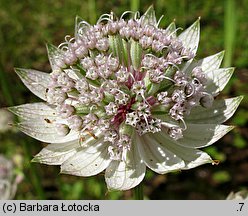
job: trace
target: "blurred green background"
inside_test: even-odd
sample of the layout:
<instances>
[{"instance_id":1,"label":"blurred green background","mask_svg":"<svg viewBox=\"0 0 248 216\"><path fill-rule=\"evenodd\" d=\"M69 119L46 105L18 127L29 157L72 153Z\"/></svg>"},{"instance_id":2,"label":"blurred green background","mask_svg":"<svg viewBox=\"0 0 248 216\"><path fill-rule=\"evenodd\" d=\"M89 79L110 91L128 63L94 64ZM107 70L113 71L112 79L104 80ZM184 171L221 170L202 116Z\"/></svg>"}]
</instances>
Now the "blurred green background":
<instances>
[{"instance_id":1,"label":"blurred green background","mask_svg":"<svg viewBox=\"0 0 248 216\"><path fill-rule=\"evenodd\" d=\"M35 96L31 94L14 72L13 67L31 68L49 72L50 68L47 57L45 43L50 42L57 46L63 41L65 35L73 35L75 15L79 15L93 25L101 14L113 11L119 16L125 11L130 10L143 12L153 3L158 18L165 14L160 26L165 27L175 19L177 26L185 28L195 21L199 17L201 17L201 38L197 58L202 58L225 49L226 53L222 66L235 66L236 70L230 82L223 92L222 97L229 97L241 95L245 97L235 115L227 124L237 126L234 130L212 146L205 149L213 158L221 162L218 166L204 165L195 169L166 175L158 175L148 170L144 183L144 191L146 199L224 199L232 191L237 191L248 186L248 129L248 117L247 113L248 105L247 95L248 71L248 0L160 0L154 1L146 0L137 1L118 0L114 1L84 0L0 0L0 107L4 107L39 101ZM108 192L104 180L104 175L85 178L59 174L59 167L42 165L30 162L32 156L38 153L45 144L35 140L15 130L11 130L0 134L0 152L11 159L17 155L23 159L16 162L16 173L24 173L24 180L19 184L15 199L132 199L132 191L120 192Z\"/></svg>"}]
</instances>

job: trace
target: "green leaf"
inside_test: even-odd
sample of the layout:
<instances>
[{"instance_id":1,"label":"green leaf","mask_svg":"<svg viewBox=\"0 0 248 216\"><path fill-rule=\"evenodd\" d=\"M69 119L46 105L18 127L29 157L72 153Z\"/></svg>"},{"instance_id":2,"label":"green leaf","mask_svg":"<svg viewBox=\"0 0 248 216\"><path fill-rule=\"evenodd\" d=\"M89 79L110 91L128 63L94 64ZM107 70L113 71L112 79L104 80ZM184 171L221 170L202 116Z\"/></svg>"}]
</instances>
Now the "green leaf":
<instances>
[{"instance_id":1,"label":"green leaf","mask_svg":"<svg viewBox=\"0 0 248 216\"><path fill-rule=\"evenodd\" d=\"M135 70L138 70L140 66L141 62L142 48L141 46L137 41L131 40L130 55L132 63L133 66Z\"/></svg>"},{"instance_id":2,"label":"green leaf","mask_svg":"<svg viewBox=\"0 0 248 216\"><path fill-rule=\"evenodd\" d=\"M125 41L119 36L121 35L110 35L109 38L109 44L112 52L114 56L116 56L120 62L123 62L127 67L128 62L127 61L127 44L125 44Z\"/></svg>"},{"instance_id":3,"label":"green leaf","mask_svg":"<svg viewBox=\"0 0 248 216\"><path fill-rule=\"evenodd\" d=\"M123 62L127 67L128 65L129 51L128 52L129 47L129 43L123 39L122 38L123 50Z\"/></svg>"},{"instance_id":4,"label":"green leaf","mask_svg":"<svg viewBox=\"0 0 248 216\"><path fill-rule=\"evenodd\" d=\"M219 171L214 173L213 176L213 180L217 182L218 183L223 183L227 182L231 180L231 176L230 176L229 172L222 170L224 171Z\"/></svg>"},{"instance_id":5,"label":"green leaf","mask_svg":"<svg viewBox=\"0 0 248 216\"><path fill-rule=\"evenodd\" d=\"M27 88L34 94L40 98L46 101L46 89L48 88L50 81L50 76L48 73L37 71L38 70L29 69L15 68L15 71Z\"/></svg>"}]
</instances>

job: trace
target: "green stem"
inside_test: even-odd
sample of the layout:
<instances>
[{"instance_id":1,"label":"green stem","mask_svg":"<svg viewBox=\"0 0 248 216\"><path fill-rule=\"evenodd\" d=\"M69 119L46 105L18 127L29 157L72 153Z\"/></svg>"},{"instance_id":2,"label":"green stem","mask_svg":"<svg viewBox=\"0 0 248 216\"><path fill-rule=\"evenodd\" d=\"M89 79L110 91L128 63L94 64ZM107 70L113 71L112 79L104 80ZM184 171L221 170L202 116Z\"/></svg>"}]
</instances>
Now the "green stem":
<instances>
[{"instance_id":1,"label":"green stem","mask_svg":"<svg viewBox=\"0 0 248 216\"><path fill-rule=\"evenodd\" d=\"M232 59L234 51L235 41L236 32L237 20L238 13L236 13L237 9L234 0L227 0L225 3L225 13L224 32L225 51L224 67L229 67L232 63Z\"/></svg>"},{"instance_id":2,"label":"green stem","mask_svg":"<svg viewBox=\"0 0 248 216\"><path fill-rule=\"evenodd\" d=\"M137 200L143 200L144 199L143 190L143 185L141 182L139 185L134 188L134 199Z\"/></svg>"},{"instance_id":3,"label":"green stem","mask_svg":"<svg viewBox=\"0 0 248 216\"><path fill-rule=\"evenodd\" d=\"M130 3L131 12L132 11L134 11L135 12L139 10L140 4L140 0L132 0Z\"/></svg>"}]
</instances>

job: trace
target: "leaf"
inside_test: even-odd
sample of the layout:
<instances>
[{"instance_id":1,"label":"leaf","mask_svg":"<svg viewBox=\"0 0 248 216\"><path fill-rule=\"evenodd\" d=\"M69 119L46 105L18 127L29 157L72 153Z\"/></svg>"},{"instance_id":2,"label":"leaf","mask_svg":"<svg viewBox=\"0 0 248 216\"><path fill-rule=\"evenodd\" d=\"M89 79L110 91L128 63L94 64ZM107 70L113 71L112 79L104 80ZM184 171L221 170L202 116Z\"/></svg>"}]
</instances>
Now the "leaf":
<instances>
[{"instance_id":1,"label":"leaf","mask_svg":"<svg viewBox=\"0 0 248 216\"><path fill-rule=\"evenodd\" d=\"M126 57L127 49L127 45L125 45L125 41L121 39L122 38L118 35L110 35L109 38L109 44L114 56L116 56L118 58L119 62L122 62L126 64L127 66L127 55Z\"/></svg>"},{"instance_id":2,"label":"leaf","mask_svg":"<svg viewBox=\"0 0 248 216\"><path fill-rule=\"evenodd\" d=\"M185 122L193 124L220 124L232 117L239 105L243 98L243 96L238 96L240 97L236 97L227 99L218 100L214 100L212 107L206 109L206 108L199 106L192 109L191 112L189 116L185 116Z\"/></svg>"},{"instance_id":3,"label":"leaf","mask_svg":"<svg viewBox=\"0 0 248 216\"><path fill-rule=\"evenodd\" d=\"M189 49L190 49L192 53L196 54L199 42L200 34L200 23L199 19L195 22L188 28L179 35L178 38L182 43L184 48Z\"/></svg>"},{"instance_id":4,"label":"leaf","mask_svg":"<svg viewBox=\"0 0 248 216\"><path fill-rule=\"evenodd\" d=\"M46 89L48 88L50 81L50 76L48 73L37 71L38 70L29 69L15 68L15 71L27 88L34 94L40 98L46 101Z\"/></svg>"}]
</instances>

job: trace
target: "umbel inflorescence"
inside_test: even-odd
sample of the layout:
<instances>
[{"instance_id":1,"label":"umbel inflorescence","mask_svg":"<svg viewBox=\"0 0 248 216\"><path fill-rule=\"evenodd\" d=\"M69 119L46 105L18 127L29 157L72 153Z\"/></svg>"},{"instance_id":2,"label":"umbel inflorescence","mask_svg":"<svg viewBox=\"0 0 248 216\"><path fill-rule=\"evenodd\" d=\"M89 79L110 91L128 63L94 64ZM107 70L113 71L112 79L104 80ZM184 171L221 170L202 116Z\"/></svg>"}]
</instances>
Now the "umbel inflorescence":
<instances>
[{"instance_id":1,"label":"umbel inflorescence","mask_svg":"<svg viewBox=\"0 0 248 216\"><path fill-rule=\"evenodd\" d=\"M233 72L233 68L219 68L223 55L223 51L198 61L194 60L199 40L199 19L192 25L177 36L180 29L176 29L175 24L171 24L165 29L160 28L155 16L154 10L151 6L142 17L137 13L125 13L119 18L115 17L113 13L102 15L96 25L91 25L77 17L74 38L66 37L64 42L58 47L47 45L48 54L52 70L50 74L34 70L16 69L17 73L28 88L46 102L21 105L9 108L21 118L18 127L25 133L39 140L51 143L35 156L34 161L47 164L61 165L61 172L81 176L90 176L95 175L105 170L105 179L109 189L126 190L134 187L141 182L145 174L146 166L158 173L162 174L173 171L193 168L202 164L213 162L209 155L197 149L212 144L234 127L221 124L232 116L241 101L242 97L228 99L214 100L227 83Z\"/></svg>"}]
</instances>

